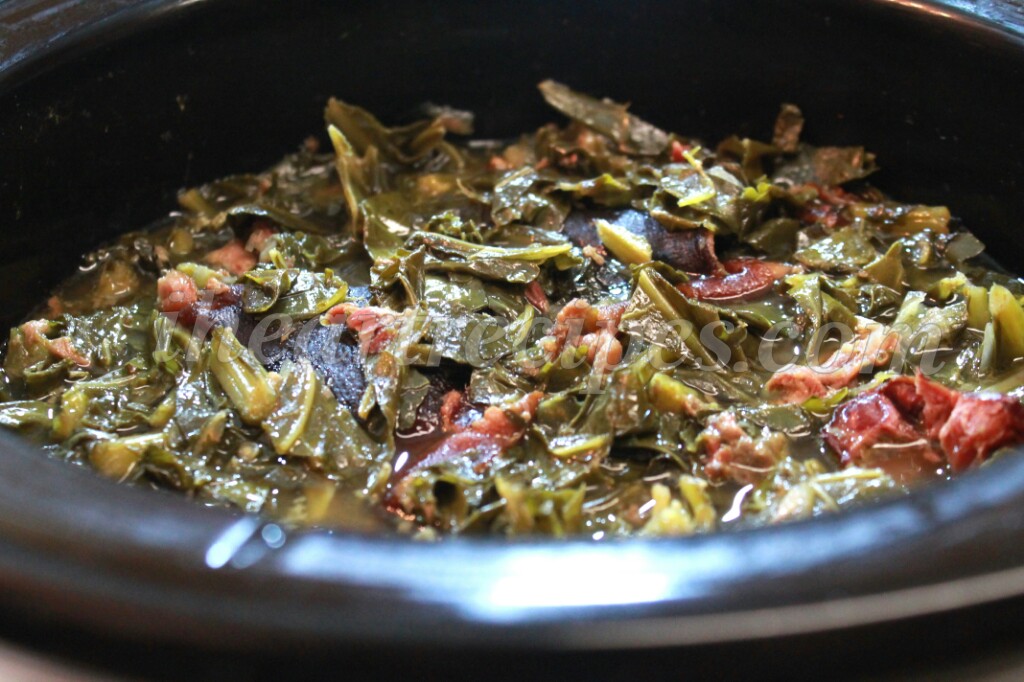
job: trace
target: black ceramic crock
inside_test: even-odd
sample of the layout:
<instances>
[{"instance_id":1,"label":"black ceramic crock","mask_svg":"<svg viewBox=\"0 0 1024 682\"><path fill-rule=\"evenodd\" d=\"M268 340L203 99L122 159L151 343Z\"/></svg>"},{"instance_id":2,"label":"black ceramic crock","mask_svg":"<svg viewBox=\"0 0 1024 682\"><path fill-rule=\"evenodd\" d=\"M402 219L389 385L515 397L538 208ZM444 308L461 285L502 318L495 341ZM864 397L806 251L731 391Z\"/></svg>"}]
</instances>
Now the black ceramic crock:
<instances>
[{"instance_id":1,"label":"black ceramic crock","mask_svg":"<svg viewBox=\"0 0 1024 682\"><path fill-rule=\"evenodd\" d=\"M506 137L552 118L533 87L546 76L634 104L636 113L666 128L713 139L734 132L764 137L781 101L800 104L811 142L863 144L880 157L878 184L907 200L950 205L1007 269L1020 270L1024 216L1024 48L1013 3L958 3L987 10L988 19L943 5L905 0L838 1L424 2L394 0L319 2L9 0L0 5L0 324L13 324L78 262L79 254L128 229L139 228L173 208L177 189L233 172L262 169L322 127L321 107L330 94L364 105L387 121L405 121L427 100L475 110L481 136ZM279 547L260 519L199 506L173 495L125 487L54 461L2 432L0 443L0 598L5 609L63 629L83 628L118 641L283 655L296 651L449 652L492 652L510 661L517 652L705 652L705 662L726 651L726 667L817 665L822 670L860 670L877 652L972 647L1017 627L1024 586L1024 457L1008 456L952 482L846 514L761 530L692 538L604 543L455 538L434 544L327 532L294 533Z\"/></svg>"}]
</instances>

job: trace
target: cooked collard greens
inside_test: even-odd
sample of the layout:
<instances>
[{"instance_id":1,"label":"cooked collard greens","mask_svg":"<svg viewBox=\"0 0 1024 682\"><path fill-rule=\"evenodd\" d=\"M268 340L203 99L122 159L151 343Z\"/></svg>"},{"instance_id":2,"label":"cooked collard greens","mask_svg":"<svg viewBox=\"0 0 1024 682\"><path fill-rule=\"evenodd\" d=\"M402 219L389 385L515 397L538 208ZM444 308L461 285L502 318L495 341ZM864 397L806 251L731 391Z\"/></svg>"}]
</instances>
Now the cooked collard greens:
<instances>
[{"instance_id":1,"label":"cooked collard greens","mask_svg":"<svg viewBox=\"0 0 1024 682\"><path fill-rule=\"evenodd\" d=\"M181 213L93 253L30 319L10 332L0 383L0 421L57 457L93 468L112 479L179 491L204 503L229 505L291 525L406 532L422 538L461 534L615 537L681 535L775 523L846 508L980 465L1023 439L1024 284L984 260L983 245L942 207L902 203L868 184L877 159L861 147L814 147L802 141L805 120L796 105L783 105L769 142L732 137L715 146L662 130L611 101L595 99L548 80L539 86L543 98L567 119L511 141L470 140L471 114L433 106L430 119L391 129L359 107L331 99L324 112L331 149L322 154L315 138L266 173L228 177L180 194Z\"/></svg>"}]
</instances>

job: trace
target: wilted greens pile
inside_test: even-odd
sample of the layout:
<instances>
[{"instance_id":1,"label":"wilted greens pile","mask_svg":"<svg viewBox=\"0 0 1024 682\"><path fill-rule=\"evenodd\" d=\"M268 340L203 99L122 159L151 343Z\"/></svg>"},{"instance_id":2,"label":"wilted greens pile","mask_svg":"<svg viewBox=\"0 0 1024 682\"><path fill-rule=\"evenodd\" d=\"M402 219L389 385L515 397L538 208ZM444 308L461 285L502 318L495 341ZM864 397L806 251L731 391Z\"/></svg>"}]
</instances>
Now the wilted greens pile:
<instances>
[{"instance_id":1,"label":"wilted greens pile","mask_svg":"<svg viewBox=\"0 0 1024 682\"><path fill-rule=\"evenodd\" d=\"M93 467L113 479L178 490L205 503L228 504L289 523L416 533L581 534L594 537L683 534L765 524L832 511L980 464L1023 439L1024 284L979 262L983 245L942 207L898 203L866 183L876 159L862 148L813 147L800 141L804 120L796 106L783 105L770 142L730 137L714 147L656 128L611 101L594 99L549 81L539 86L545 99L569 120L510 141L470 140L472 115L434 106L424 121L389 129L361 108L331 99L325 113L333 154L320 153L315 138L266 173L229 177L180 194L181 213L95 252L29 321L11 331L2 371L0 423L25 435L56 457Z\"/></svg>"}]
</instances>

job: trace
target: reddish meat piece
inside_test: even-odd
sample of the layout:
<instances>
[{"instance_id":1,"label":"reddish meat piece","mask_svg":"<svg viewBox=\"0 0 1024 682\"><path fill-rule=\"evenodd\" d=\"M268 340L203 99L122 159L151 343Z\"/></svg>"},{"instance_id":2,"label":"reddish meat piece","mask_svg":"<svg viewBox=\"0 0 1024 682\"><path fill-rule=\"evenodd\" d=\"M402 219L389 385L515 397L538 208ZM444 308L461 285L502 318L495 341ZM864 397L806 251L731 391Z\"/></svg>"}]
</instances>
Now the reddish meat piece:
<instances>
[{"instance_id":1,"label":"reddish meat piece","mask_svg":"<svg viewBox=\"0 0 1024 682\"><path fill-rule=\"evenodd\" d=\"M536 391L528 394L518 401L504 409L493 406L487 407L482 416L471 424L470 430L485 434L495 438L508 440L510 445L519 439L523 432L525 425L532 421L543 394Z\"/></svg>"},{"instance_id":2,"label":"reddish meat piece","mask_svg":"<svg viewBox=\"0 0 1024 682\"><path fill-rule=\"evenodd\" d=\"M818 193L820 199L829 204L836 206L847 206L858 202L860 199L857 195L849 192L839 186L831 186L809 183Z\"/></svg>"},{"instance_id":3,"label":"reddish meat piece","mask_svg":"<svg viewBox=\"0 0 1024 682\"><path fill-rule=\"evenodd\" d=\"M1017 399L1007 395L974 393L962 395L939 432L938 438L954 471L959 471L982 461L998 448L1024 441L1024 408Z\"/></svg>"},{"instance_id":4,"label":"reddish meat piece","mask_svg":"<svg viewBox=\"0 0 1024 682\"><path fill-rule=\"evenodd\" d=\"M599 307L597 316L596 325L597 329L613 332L617 332L622 317L628 306L628 302L623 302L610 304Z\"/></svg>"},{"instance_id":5,"label":"reddish meat piece","mask_svg":"<svg viewBox=\"0 0 1024 682\"><path fill-rule=\"evenodd\" d=\"M524 294L528 302L541 313L547 313L549 305L548 297L536 279L528 284L525 288Z\"/></svg>"},{"instance_id":6,"label":"reddish meat piece","mask_svg":"<svg viewBox=\"0 0 1024 682\"><path fill-rule=\"evenodd\" d=\"M369 306L363 307L350 303L342 303L331 308L324 316L325 322L329 324L345 324L357 334L362 352L368 355L379 353L397 333L397 324L398 316L395 312L385 308Z\"/></svg>"},{"instance_id":7,"label":"reddish meat piece","mask_svg":"<svg viewBox=\"0 0 1024 682\"><path fill-rule=\"evenodd\" d=\"M253 268L258 262L257 256L247 250L239 239L233 239L222 247L208 253L204 258L208 263L227 270L235 275L241 275Z\"/></svg>"},{"instance_id":8,"label":"reddish meat piece","mask_svg":"<svg viewBox=\"0 0 1024 682\"><path fill-rule=\"evenodd\" d=\"M195 329L201 336L213 326L224 326L233 327L237 325L240 311L241 285L230 287L212 277L208 281L207 288L200 292L192 278L176 270L172 270L158 280L158 296L161 311L182 326Z\"/></svg>"},{"instance_id":9,"label":"reddish meat piece","mask_svg":"<svg viewBox=\"0 0 1024 682\"><path fill-rule=\"evenodd\" d=\"M823 433L825 439L840 455L844 465L879 466L903 478L919 474L941 462L943 454L955 472L985 459L998 448L1024 441L1024 408L1017 399L1007 395L980 393L959 393L919 374L914 378L898 377L849 401L838 408Z\"/></svg>"},{"instance_id":10,"label":"reddish meat piece","mask_svg":"<svg viewBox=\"0 0 1024 682\"><path fill-rule=\"evenodd\" d=\"M799 215L799 220L805 224L821 224L829 228L834 228L841 227L849 222L841 214L843 208L834 206L815 200L803 207Z\"/></svg>"},{"instance_id":11,"label":"reddish meat piece","mask_svg":"<svg viewBox=\"0 0 1024 682\"><path fill-rule=\"evenodd\" d=\"M410 473L466 455L472 456L475 470L481 473L493 459L514 445L522 438L526 427L532 420L543 394L535 391L505 409L491 406L484 411L483 415L467 427L460 426L453 421L453 412L458 410L463 403L461 394L457 391L451 391L446 395L441 408L441 421L447 434L415 459L394 471L390 483L396 487ZM400 495L400 490L394 490L387 503L393 506Z\"/></svg>"},{"instance_id":12,"label":"reddish meat piece","mask_svg":"<svg viewBox=\"0 0 1024 682\"><path fill-rule=\"evenodd\" d=\"M560 333L567 333L571 330L577 329L581 332L590 332L596 329L598 311L586 299L578 298L570 301L561 309L556 317L556 336Z\"/></svg>"},{"instance_id":13,"label":"reddish meat piece","mask_svg":"<svg viewBox=\"0 0 1024 682\"><path fill-rule=\"evenodd\" d=\"M578 345L583 335L597 330L598 311L585 299L578 298L570 301L559 311L550 335L544 339L543 346L549 358L555 359L567 345L571 347Z\"/></svg>"},{"instance_id":14,"label":"reddish meat piece","mask_svg":"<svg viewBox=\"0 0 1024 682\"><path fill-rule=\"evenodd\" d=\"M782 434L764 431L759 438L752 437L741 428L732 412L722 412L710 418L700 437L708 457L704 469L709 478L716 481L731 480L742 485L759 483L785 454L788 439Z\"/></svg>"},{"instance_id":15,"label":"reddish meat piece","mask_svg":"<svg viewBox=\"0 0 1024 682\"><path fill-rule=\"evenodd\" d=\"M808 183L804 188L812 188L818 193L818 198L811 201L804 207L799 216L800 220L805 223L820 223L829 228L839 227L848 224L850 220L842 213L845 207L860 200L857 196L848 192L837 186L831 187Z\"/></svg>"},{"instance_id":16,"label":"reddish meat piece","mask_svg":"<svg viewBox=\"0 0 1024 682\"><path fill-rule=\"evenodd\" d=\"M587 245L582 248L583 255L590 259L592 261L599 267L605 266L608 254L606 249L601 246Z\"/></svg>"},{"instance_id":17,"label":"reddish meat piece","mask_svg":"<svg viewBox=\"0 0 1024 682\"><path fill-rule=\"evenodd\" d=\"M68 359L80 367L89 367L91 363L90 359L79 352L72 344L70 338L66 337L61 337L48 342L48 348L51 354L62 359Z\"/></svg>"},{"instance_id":18,"label":"reddish meat piece","mask_svg":"<svg viewBox=\"0 0 1024 682\"><path fill-rule=\"evenodd\" d=\"M268 241L276 235L276 231L268 225L264 223L255 223L252 229L245 245L245 249L256 254L261 253L266 246Z\"/></svg>"},{"instance_id":19,"label":"reddish meat piece","mask_svg":"<svg viewBox=\"0 0 1024 682\"><path fill-rule=\"evenodd\" d=\"M616 337L621 318L628 304L624 302L595 307L583 299L574 299L565 305L558 315L550 335L541 342L550 359L555 359L567 347L577 347L583 345L588 346L588 361L601 370L618 364L622 354L622 346Z\"/></svg>"},{"instance_id":20,"label":"reddish meat piece","mask_svg":"<svg viewBox=\"0 0 1024 682\"><path fill-rule=\"evenodd\" d=\"M453 431L457 430L456 419L464 404L463 395L460 391L453 389L444 395L440 410L441 426L444 431Z\"/></svg>"},{"instance_id":21,"label":"reddish meat piece","mask_svg":"<svg viewBox=\"0 0 1024 682\"><path fill-rule=\"evenodd\" d=\"M619 364L623 355L623 348L621 342L616 338L614 332L603 331L587 334L580 339L580 346L587 346L587 361L596 369L602 372Z\"/></svg>"},{"instance_id":22,"label":"reddish meat piece","mask_svg":"<svg viewBox=\"0 0 1024 682\"><path fill-rule=\"evenodd\" d=\"M899 344L899 336L891 332L882 325L864 320L855 337L844 344L824 362L814 367L796 366L781 370L773 375L765 385L768 392L775 394L776 401L785 404L800 404L809 397L826 395L829 389L837 389L850 385L860 373L888 363Z\"/></svg>"},{"instance_id":23,"label":"reddish meat piece","mask_svg":"<svg viewBox=\"0 0 1024 682\"><path fill-rule=\"evenodd\" d=\"M157 286L160 309L163 313L178 313L194 305L198 299L198 289L193 279L177 270L172 270L158 280Z\"/></svg>"},{"instance_id":24,"label":"reddish meat piece","mask_svg":"<svg viewBox=\"0 0 1024 682\"><path fill-rule=\"evenodd\" d=\"M929 380L919 373L915 379L915 389L923 404L921 409L919 418L929 438L935 439L938 435L942 426L948 419L961 395L959 392L948 388L937 382Z\"/></svg>"},{"instance_id":25,"label":"reddish meat piece","mask_svg":"<svg viewBox=\"0 0 1024 682\"><path fill-rule=\"evenodd\" d=\"M66 336L52 339L46 336L47 332L51 331L52 323L47 320L32 320L21 324L20 329L23 336L23 344L26 349L42 348L55 357L69 360L80 367L87 367L91 366L91 360L76 349L73 345L71 339Z\"/></svg>"},{"instance_id":26,"label":"reddish meat piece","mask_svg":"<svg viewBox=\"0 0 1024 682\"><path fill-rule=\"evenodd\" d=\"M51 319L58 316L64 312L64 304L58 296L54 295L47 300L47 317Z\"/></svg>"},{"instance_id":27,"label":"reddish meat piece","mask_svg":"<svg viewBox=\"0 0 1024 682\"><path fill-rule=\"evenodd\" d=\"M219 296L223 296L227 294L231 291L231 286L223 282L216 277L210 276L207 280L205 291L211 293L216 297Z\"/></svg>"},{"instance_id":28,"label":"reddish meat piece","mask_svg":"<svg viewBox=\"0 0 1024 682\"><path fill-rule=\"evenodd\" d=\"M526 395L521 399L507 408L507 411L517 416L522 420L527 423L532 421L539 405L544 396L543 392L535 391Z\"/></svg>"},{"instance_id":29,"label":"reddish meat piece","mask_svg":"<svg viewBox=\"0 0 1024 682\"><path fill-rule=\"evenodd\" d=\"M472 454L477 466L483 467L488 465L496 457L512 444L508 439L473 430L467 430L452 434L442 439L436 447L430 451L412 467L407 468L406 473L431 467L467 454ZM396 472L396 477L401 478L401 472Z\"/></svg>"},{"instance_id":30,"label":"reddish meat piece","mask_svg":"<svg viewBox=\"0 0 1024 682\"><path fill-rule=\"evenodd\" d=\"M494 438L505 439L511 438L517 435L518 429L516 425L502 409L494 406L487 407L482 416L471 424L470 430L485 434Z\"/></svg>"},{"instance_id":31,"label":"reddish meat piece","mask_svg":"<svg viewBox=\"0 0 1024 682\"><path fill-rule=\"evenodd\" d=\"M723 276L713 275L699 278L679 285L679 289L688 296L700 300L722 301L729 300L758 298L770 292L778 281L793 271L792 267L785 264L753 258L738 258L723 262L722 266L728 274Z\"/></svg>"},{"instance_id":32,"label":"reddish meat piece","mask_svg":"<svg viewBox=\"0 0 1024 682\"><path fill-rule=\"evenodd\" d=\"M51 329L51 323L47 320L33 320L23 323L20 328L24 336L24 344L28 347L33 347L39 345L46 345L49 340L46 334Z\"/></svg>"},{"instance_id":33,"label":"reddish meat piece","mask_svg":"<svg viewBox=\"0 0 1024 682\"><path fill-rule=\"evenodd\" d=\"M822 380L820 373L806 366L798 366L775 373L766 384L766 389L777 396L777 402L785 404L800 404L812 397L824 397L828 392L828 388Z\"/></svg>"},{"instance_id":34,"label":"reddish meat piece","mask_svg":"<svg viewBox=\"0 0 1024 682\"><path fill-rule=\"evenodd\" d=\"M914 378L902 376L887 381L877 389L889 399L905 414L920 414L923 407L923 401L918 395Z\"/></svg>"},{"instance_id":35,"label":"reddish meat piece","mask_svg":"<svg viewBox=\"0 0 1024 682\"><path fill-rule=\"evenodd\" d=\"M903 414L889 398L877 391L869 391L846 402L837 409L823 433L824 439L840 456L843 466L880 467L899 480L908 481L941 464L941 456L934 451L927 439Z\"/></svg>"},{"instance_id":36,"label":"reddish meat piece","mask_svg":"<svg viewBox=\"0 0 1024 682\"><path fill-rule=\"evenodd\" d=\"M675 163L680 163L686 160L685 153L691 149L691 145L684 144L677 140L673 140L671 147L671 160Z\"/></svg>"},{"instance_id":37,"label":"reddish meat piece","mask_svg":"<svg viewBox=\"0 0 1024 682\"><path fill-rule=\"evenodd\" d=\"M925 377L920 373L915 377L897 377L886 382L879 390L891 400L903 414L910 416L916 423L920 424L928 438L935 440L939 437L939 433L960 397L959 393Z\"/></svg>"}]
</instances>

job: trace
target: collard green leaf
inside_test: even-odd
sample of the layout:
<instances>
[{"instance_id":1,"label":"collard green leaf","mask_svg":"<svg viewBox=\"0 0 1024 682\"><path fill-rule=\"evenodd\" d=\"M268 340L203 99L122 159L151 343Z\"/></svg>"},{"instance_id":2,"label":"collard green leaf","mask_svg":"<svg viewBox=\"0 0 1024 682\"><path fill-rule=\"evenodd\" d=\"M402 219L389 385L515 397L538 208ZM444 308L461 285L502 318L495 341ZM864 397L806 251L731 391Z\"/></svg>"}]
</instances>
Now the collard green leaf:
<instances>
[{"instance_id":1,"label":"collard green leaf","mask_svg":"<svg viewBox=\"0 0 1024 682\"><path fill-rule=\"evenodd\" d=\"M846 227L838 230L831 235L819 240L795 253L796 260L808 267L820 270L836 272L855 272L875 259L878 254L863 231L853 227Z\"/></svg>"},{"instance_id":2,"label":"collard green leaf","mask_svg":"<svg viewBox=\"0 0 1024 682\"><path fill-rule=\"evenodd\" d=\"M675 206L681 208L702 204L715 198L717 194L717 189L711 178L701 170L693 168L687 168L678 175L672 174L666 174L661 179L660 186L662 190L676 199Z\"/></svg>"},{"instance_id":3,"label":"collard green leaf","mask_svg":"<svg viewBox=\"0 0 1024 682\"><path fill-rule=\"evenodd\" d=\"M338 403L331 392L322 383L307 360L287 363L281 370L282 380L278 400L273 410L262 420L262 427L278 454L322 459L331 458L337 466L347 466L376 459L380 448L363 430L351 413Z\"/></svg>"},{"instance_id":4,"label":"collard green leaf","mask_svg":"<svg viewBox=\"0 0 1024 682\"><path fill-rule=\"evenodd\" d=\"M317 316L344 300L348 289L347 284L328 270L323 273L316 273L305 270L292 269L288 270L266 269L247 272L242 298L243 310L248 313L281 315L292 320L306 320Z\"/></svg>"},{"instance_id":5,"label":"collard green leaf","mask_svg":"<svg viewBox=\"0 0 1024 682\"><path fill-rule=\"evenodd\" d=\"M613 139L622 149L642 155L655 155L664 151L668 144L669 139L667 134L654 126L628 113L626 106L606 100L598 100L590 96L575 92L561 84L547 79L538 86L546 101L553 107L572 119L576 120Z\"/></svg>"},{"instance_id":6,"label":"collard green leaf","mask_svg":"<svg viewBox=\"0 0 1024 682\"><path fill-rule=\"evenodd\" d=\"M644 266L637 275L637 287L620 324L620 330L679 355L690 357L704 367L712 368L727 363L742 361L744 357L740 344L746 334L746 326L734 317L724 326L720 310L687 298L654 268Z\"/></svg>"},{"instance_id":7,"label":"collard green leaf","mask_svg":"<svg viewBox=\"0 0 1024 682\"><path fill-rule=\"evenodd\" d=\"M892 326L901 339L901 347L905 353L917 354L937 349L952 342L966 326L968 318L967 303L961 300L940 306L926 305L926 294L914 291L907 294Z\"/></svg>"},{"instance_id":8,"label":"collard green leaf","mask_svg":"<svg viewBox=\"0 0 1024 682\"><path fill-rule=\"evenodd\" d=\"M167 445L167 436L162 432L130 436L114 438L97 442L92 448L89 455L91 463L100 473L115 479L124 479L138 468L145 453L151 448L159 448Z\"/></svg>"},{"instance_id":9,"label":"collard green leaf","mask_svg":"<svg viewBox=\"0 0 1024 682\"><path fill-rule=\"evenodd\" d=\"M1005 287L995 284L990 290L988 295L989 307L995 341L995 364L1000 367L1008 366L1018 359L1024 356L1024 310L1021 305Z\"/></svg>"},{"instance_id":10,"label":"collard green leaf","mask_svg":"<svg viewBox=\"0 0 1024 682\"><path fill-rule=\"evenodd\" d=\"M0 426L16 429L42 428L49 429L53 419L54 408L49 402L32 400L6 402L0 408Z\"/></svg>"},{"instance_id":11,"label":"collard green leaf","mask_svg":"<svg viewBox=\"0 0 1024 682\"><path fill-rule=\"evenodd\" d=\"M803 184L810 183L826 186L834 186L865 177L877 170L874 155L860 147L811 147L807 145L801 145L799 151L795 157L781 164L774 173L774 181L784 180L794 184Z\"/></svg>"},{"instance_id":12,"label":"collard green leaf","mask_svg":"<svg viewBox=\"0 0 1024 682\"><path fill-rule=\"evenodd\" d=\"M431 120L421 120L406 126L390 128L386 127L370 113L363 109L332 98L328 103L325 113L325 121L342 133L353 154L363 156L373 149L377 150L386 162L410 166L423 162L436 152L442 154L446 165L458 167L463 161L457 150L445 141L449 114L443 113Z\"/></svg>"},{"instance_id":13,"label":"collard green leaf","mask_svg":"<svg viewBox=\"0 0 1024 682\"><path fill-rule=\"evenodd\" d=\"M558 538L576 532L582 528L583 520L582 508L585 492L585 486L567 490L551 491L540 490L498 477L495 488L505 504L499 524L509 536L540 531Z\"/></svg>"},{"instance_id":14,"label":"collard green leaf","mask_svg":"<svg viewBox=\"0 0 1024 682\"><path fill-rule=\"evenodd\" d=\"M903 263L903 244L895 241L884 254L865 266L863 273L869 279L890 288L901 293L906 287L906 273Z\"/></svg>"},{"instance_id":15,"label":"collard green leaf","mask_svg":"<svg viewBox=\"0 0 1024 682\"><path fill-rule=\"evenodd\" d=\"M242 297L243 310L248 314L268 313L277 302L283 292L287 292L291 286L291 271L284 269L267 269L263 270L252 270L245 275L245 286Z\"/></svg>"},{"instance_id":16,"label":"collard green leaf","mask_svg":"<svg viewBox=\"0 0 1024 682\"><path fill-rule=\"evenodd\" d=\"M747 138L740 138L733 136L723 141L718 147L718 153L731 155L739 159L746 179L751 182L765 175L765 160L773 158L784 151L775 145L768 144Z\"/></svg>"},{"instance_id":17,"label":"collard green leaf","mask_svg":"<svg viewBox=\"0 0 1024 682\"><path fill-rule=\"evenodd\" d=\"M275 388L266 371L257 361L250 350L241 345L231 330L218 326L212 331L209 361L210 370L244 422L251 424L257 424L272 411L277 397Z\"/></svg>"},{"instance_id":18,"label":"collard green leaf","mask_svg":"<svg viewBox=\"0 0 1024 682\"><path fill-rule=\"evenodd\" d=\"M546 229L559 229L570 209L566 201L551 191L555 188L555 184L545 179L531 167L526 166L509 172L497 181L494 186L491 216L496 225L506 225L517 222L528 223Z\"/></svg>"},{"instance_id":19,"label":"collard green leaf","mask_svg":"<svg viewBox=\"0 0 1024 682\"><path fill-rule=\"evenodd\" d=\"M847 305L834 296L841 290L831 284L822 274L794 274L785 278L788 295L794 299L808 321L807 329L813 333L828 321L844 325L849 329L857 328L856 318Z\"/></svg>"},{"instance_id":20,"label":"collard green leaf","mask_svg":"<svg viewBox=\"0 0 1024 682\"><path fill-rule=\"evenodd\" d=\"M628 206L636 193L627 179L617 178L605 173L597 177L573 182L561 181L553 185L555 189L562 192L570 192L575 198L580 199L586 198L601 206L616 207Z\"/></svg>"},{"instance_id":21,"label":"collard green leaf","mask_svg":"<svg viewBox=\"0 0 1024 682\"><path fill-rule=\"evenodd\" d=\"M425 333L431 340L431 349L435 355L477 368L493 365L498 360L522 347L533 322L534 310L531 306L525 306L519 317L510 323L501 318L482 313L442 313L431 316L429 326Z\"/></svg>"},{"instance_id":22,"label":"collard green leaf","mask_svg":"<svg viewBox=\"0 0 1024 682\"><path fill-rule=\"evenodd\" d=\"M269 312L299 320L311 319L321 314L344 299L348 289L347 283L336 276L329 269L324 273L314 273L302 270L295 275L288 290L280 295Z\"/></svg>"},{"instance_id":23,"label":"collard green leaf","mask_svg":"<svg viewBox=\"0 0 1024 682\"><path fill-rule=\"evenodd\" d=\"M763 209L763 204L742 198L746 188L742 181L723 166L713 166L706 169L695 159L693 168L684 171L678 182L669 175L663 176L661 188L647 202L650 212L657 220L671 229L691 228L701 226L714 232L742 235L746 233Z\"/></svg>"},{"instance_id":24,"label":"collard green leaf","mask_svg":"<svg viewBox=\"0 0 1024 682\"><path fill-rule=\"evenodd\" d=\"M359 407L359 418L366 420L375 407L379 408L388 425L389 439L394 432L401 403L401 395L409 370L408 359L411 347L419 341L428 327L429 317L422 311L410 309L399 318L397 331L379 352L366 358L364 367L368 386Z\"/></svg>"},{"instance_id":25,"label":"collard green leaf","mask_svg":"<svg viewBox=\"0 0 1024 682\"><path fill-rule=\"evenodd\" d=\"M526 247L504 247L480 245L437 234L417 232L407 241L407 248L423 248L431 257L425 264L426 270L470 274L485 279L524 284L534 281L539 276L541 263L550 262L558 269L564 270L578 263L578 259L572 255L572 245L567 242L547 245L543 244Z\"/></svg>"},{"instance_id":26,"label":"collard green leaf","mask_svg":"<svg viewBox=\"0 0 1024 682\"><path fill-rule=\"evenodd\" d=\"M898 491L899 487L892 478L879 469L865 469L854 467L838 472L825 472L815 460L800 462L787 457L779 463L773 473L747 498L746 507L748 511L772 523L814 516L851 506Z\"/></svg>"},{"instance_id":27,"label":"collard green leaf","mask_svg":"<svg viewBox=\"0 0 1024 682\"><path fill-rule=\"evenodd\" d=\"M598 236L602 243L617 259L626 264L642 264L650 261L652 257L652 246L644 237L634 234L628 230L606 220L599 219L595 221Z\"/></svg>"},{"instance_id":28,"label":"collard green leaf","mask_svg":"<svg viewBox=\"0 0 1024 682\"><path fill-rule=\"evenodd\" d=\"M212 225L217 226L226 221L236 221L241 218L249 219L256 218L266 219L275 225L296 231L319 235L328 234L331 228L324 219L316 220L296 214L266 202L245 204L232 207L212 220Z\"/></svg>"},{"instance_id":29,"label":"collard green leaf","mask_svg":"<svg viewBox=\"0 0 1024 682\"><path fill-rule=\"evenodd\" d=\"M320 270L326 267L334 267L336 271L359 262L357 247L349 237L345 237L335 234L323 236L306 232L284 232L276 233L269 241L268 255L271 263L281 261L289 268L293 268Z\"/></svg>"},{"instance_id":30,"label":"collard green leaf","mask_svg":"<svg viewBox=\"0 0 1024 682\"><path fill-rule=\"evenodd\" d=\"M787 259L794 251L796 236L800 229L800 223L796 220L789 218L775 218L764 222L756 229L744 236L744 241L765 254L771 259L776 260Z\"/></svg>"}]
</instances>

